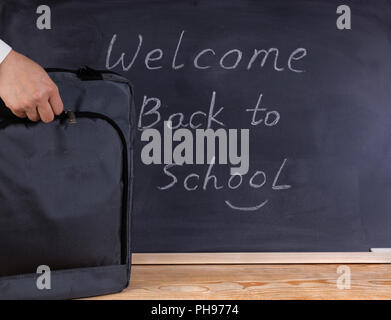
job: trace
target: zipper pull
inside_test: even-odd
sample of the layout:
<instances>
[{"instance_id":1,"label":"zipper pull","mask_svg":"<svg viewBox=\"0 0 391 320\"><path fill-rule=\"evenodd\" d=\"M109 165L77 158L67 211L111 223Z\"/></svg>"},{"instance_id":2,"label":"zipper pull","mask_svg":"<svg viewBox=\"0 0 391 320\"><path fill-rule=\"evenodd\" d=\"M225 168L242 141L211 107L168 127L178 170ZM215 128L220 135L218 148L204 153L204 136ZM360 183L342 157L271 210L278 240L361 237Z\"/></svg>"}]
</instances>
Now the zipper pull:
<instances>
[{"instance_id":1,"label":"zipper pull","mask_svg":"<svg viewBox=\"0 0 391 320\"><path fill-rule=\"evenodd\" d=\"M76 124L77 122L76 117L73 111L69 110L67 110L66 109L65 114L67 117L70 124Z\"/></svg>"}]
</instances>

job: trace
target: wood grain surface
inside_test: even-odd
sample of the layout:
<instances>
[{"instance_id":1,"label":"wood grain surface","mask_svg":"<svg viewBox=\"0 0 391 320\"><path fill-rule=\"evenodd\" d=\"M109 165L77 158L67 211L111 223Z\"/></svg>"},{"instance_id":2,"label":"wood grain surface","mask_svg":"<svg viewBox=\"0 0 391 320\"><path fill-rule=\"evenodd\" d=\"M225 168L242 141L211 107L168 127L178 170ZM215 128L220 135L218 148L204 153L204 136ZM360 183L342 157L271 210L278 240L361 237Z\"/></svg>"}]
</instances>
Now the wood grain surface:
<instances>
[{"instance_id":1,"label":"wood grain surface","mask_svg":"<svg viewBox=\"0 0 391 320\"><path fill-rule=\"evenodd\" d=\"M102 296L94 299L391 299L391 264L353 264L347 265L351 271L351 288L342 290L337 288L337 278L341 275L337 273L338 264L290 264L277 265L236 264L232 265L133 265L130 286L121 293L112 295Z\"/></svg>"}]
</instances>

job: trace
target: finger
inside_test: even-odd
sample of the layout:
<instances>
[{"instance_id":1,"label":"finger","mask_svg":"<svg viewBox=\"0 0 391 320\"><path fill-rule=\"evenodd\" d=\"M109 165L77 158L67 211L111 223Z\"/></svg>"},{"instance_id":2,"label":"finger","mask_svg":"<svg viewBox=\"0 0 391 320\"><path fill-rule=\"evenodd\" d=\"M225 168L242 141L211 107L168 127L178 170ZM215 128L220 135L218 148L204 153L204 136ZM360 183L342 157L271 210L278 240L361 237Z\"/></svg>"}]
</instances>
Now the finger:
<instances>
[{"instance_id":1,"label":"finger","mask_svg":"<svg viewBox=\"0 0 391 320\"><path fill-rule=\"evenodd\" d=\"M40 120L40 116L39 115L36 106L35 108L31 108L26 111L26 114L27 116L30 120L35 122Z\"/></svg>"},{"instance_id":2,"label":"finger","mask_svg":"<svg viewBox=\"0 0 391 320\"><path fill-rule=\"evenodd\" d=\"M63 109L63 103L59 94L59 92L57 88L54 90L53 94L50 95L49 100L50 105L52 110L55 115L59 115L62 113Z\"/></svg>"},{"instance_id":3,"label":"finger","mask_svg":"<svg viewBox=\"0 0 391 320\"><path fill-rule=\"evenodd\" d=\"M45 102L41 102L37 109L40 117L43 122L48 123L54 120L54 114L52 109L49 103L49 101L43 101Z\"/></svg>"},{"instance_id":4,"label":"finger","mask_svg":"<svg viewBox=\"0 0 391 320\"><path fill-rule=\"evenodd\" d=\"M26 114L24 111L20 111L12 110L11 108L12 113L18 117L21 118L26 118L27 115Z\"/></svg>"}]
</instances>

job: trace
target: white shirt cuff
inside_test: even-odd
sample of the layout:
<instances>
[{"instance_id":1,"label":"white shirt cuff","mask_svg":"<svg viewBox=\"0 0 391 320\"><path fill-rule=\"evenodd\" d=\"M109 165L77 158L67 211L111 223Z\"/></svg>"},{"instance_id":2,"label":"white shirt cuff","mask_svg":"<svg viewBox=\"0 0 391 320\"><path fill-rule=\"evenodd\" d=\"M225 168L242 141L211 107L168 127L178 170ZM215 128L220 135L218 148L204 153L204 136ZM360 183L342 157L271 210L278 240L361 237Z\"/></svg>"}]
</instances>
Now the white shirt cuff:
<instances>
[{"instance_id":1,"label":"white shirt cuff","mask_svg":"<svg viewBox=\"0 0 391 320\"><path fill-rule=\"evenodd\" d=\"M5 59L12 49L12 48L0 39L0 64Z\"/></svg>"}]
</instances>

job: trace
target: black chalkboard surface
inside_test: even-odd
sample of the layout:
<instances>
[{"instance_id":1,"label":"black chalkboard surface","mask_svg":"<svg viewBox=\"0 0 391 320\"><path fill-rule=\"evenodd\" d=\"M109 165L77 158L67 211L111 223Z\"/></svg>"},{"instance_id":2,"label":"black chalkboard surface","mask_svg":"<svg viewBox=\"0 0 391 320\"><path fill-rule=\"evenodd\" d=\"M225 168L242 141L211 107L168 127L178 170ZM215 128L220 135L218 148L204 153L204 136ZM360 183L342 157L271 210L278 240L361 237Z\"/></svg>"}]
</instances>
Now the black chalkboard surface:
<instances>
[{"instance_id":1,"label":"black chalkboard surface","mask_svg":"<svg viewBox=\"0 0 391 320\"><path fill-rule=\"evenodd\" d=\"M257 1L244 0L208 1L141 0L132 1L46 1L51 10L51 30L38 30L36 5L25 1L1 1L0 38L46 67L77 68L82 65L115 71L131 79L135 87L139 129L137 143L135 171L136 175L132 236L134 252L220 252L277 251L367 251L372 247L391 247L391 1L348 1L351 11L351 30L339 30L336 26L338 1L315 0ZM249 129L250 147L250 166L247 175L231 179L229 165L185 165L181 166L145 165L140 161L140 153L145 143L140 140L142 126L163 130L163 121L169 119L183 127Z\"/></svg>"}]
</instances>

